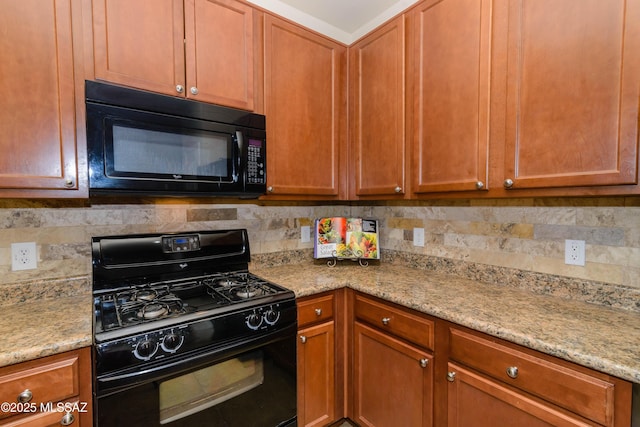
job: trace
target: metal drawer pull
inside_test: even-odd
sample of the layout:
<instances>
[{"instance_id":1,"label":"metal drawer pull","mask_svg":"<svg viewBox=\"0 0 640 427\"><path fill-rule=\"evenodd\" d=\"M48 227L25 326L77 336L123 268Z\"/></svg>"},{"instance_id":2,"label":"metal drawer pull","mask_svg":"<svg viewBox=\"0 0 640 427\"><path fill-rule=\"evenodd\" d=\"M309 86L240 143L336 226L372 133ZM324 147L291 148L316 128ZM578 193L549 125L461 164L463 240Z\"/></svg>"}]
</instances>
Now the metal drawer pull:
<instances>
[{"instance_id":1,"label":"metal drawer pull","mask_svg":"<svg viewBox=\"0 0 640 427\"><path fill-rule=\"evenodd\" d=\"M26 389L18 395L18 402L22 403L26 403L32 400L33 396L32 392L28 389Z\"/></svg>"},{"instance_id":2,"label":"metal drawer pull","mask_svg":"<svg viewBox=\"0 0 640 427\"><path fill-rule=\"evenodd\" d=\"M303 335L301 335L300 338L301 343L304 343L302 344L306 343L307 339L307 337Z\"/></svg>"},{"instance_id":3,"label":"metal drawer pull","mask_svg":"<svg viewBox=\"0 0 640 427\"><path fill-rule=\"evenodd\" d=\"M426 358L422 358L424 359L420 359L419 363L422 368L426 368L428 366L429 360Z\"/></svg>"},{"instance_id":4,"label":"metal drawer pull","mask_svg":"<svg viewBox=\"0 0 640 427\"><path fill-rule=\"evenodd\" d=\"M315 309L315 313L317 316L321 316L322 314L322 309L318 308Z\"/></svg>"},{"instance_id":5,"label":"metal drawer pull","mask_svg":"<svg viewBox=\"0 0 640 427\"><path fill-rule=\"evenodd\" d=\"M456 376L456 372L448 372L447 375L447 380L448 382L452 382L454 381Z\"/></svg>"},{"instance_id":6,"label":"metal drawer pull","mask_svg":"<svg viewBox=\"0 0 640 427\"><path fill-rule=\"evenodd\" d=\"M386 326L387 325L388 325L391 319L389 317L385 317L381 319L382 323L382 324Z\"/></svg>"},{"instance_id":7,"label":"metal drawer pull","mask_svg":"<svg viewBox=\"0 0 640 427\"><path fill-rule=\"evenodd\" d=\"M72 424L75 420L75 419L72 413L68 412L61 418L60 424L64 426L68 426Z\"/></svg>"},{"instance_id":8,"label":"metal drawer pull","mask_svg":"<svg viewBox=\"0 0 640 427\"><path fill-rule=\"evenodd\" d=\"M506 372L509 377L515 379L518 377L518 367L514 366L513 366L506 368Z\"/></svg>"}]
</instances>

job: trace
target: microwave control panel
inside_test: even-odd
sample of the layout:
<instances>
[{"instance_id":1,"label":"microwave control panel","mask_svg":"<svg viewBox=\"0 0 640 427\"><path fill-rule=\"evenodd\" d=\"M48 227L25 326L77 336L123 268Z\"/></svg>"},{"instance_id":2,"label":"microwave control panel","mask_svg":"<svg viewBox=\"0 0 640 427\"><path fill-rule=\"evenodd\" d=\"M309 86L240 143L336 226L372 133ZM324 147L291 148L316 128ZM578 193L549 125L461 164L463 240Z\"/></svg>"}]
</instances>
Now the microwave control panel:
<instances>
[{"instance_id":1,"label":"microwave control panel","mask_svg":"<svg viewBox=\"0 0 640 427\"><path fill-rule=\"evenodd\" d=\"M265 184L265 172L264 149L264 141L257 139L248 139L247 183L250 184Z\"/></svg>"}]
</instances>

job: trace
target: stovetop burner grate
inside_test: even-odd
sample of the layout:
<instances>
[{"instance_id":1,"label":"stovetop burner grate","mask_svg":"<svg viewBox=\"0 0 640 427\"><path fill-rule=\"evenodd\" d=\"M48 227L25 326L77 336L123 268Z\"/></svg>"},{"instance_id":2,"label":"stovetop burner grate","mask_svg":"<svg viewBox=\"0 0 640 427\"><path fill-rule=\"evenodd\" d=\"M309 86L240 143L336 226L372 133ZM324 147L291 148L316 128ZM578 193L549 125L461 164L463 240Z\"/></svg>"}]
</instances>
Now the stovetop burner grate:
<instances>
[{"instance_id":1,"label":"stovetop burner grate","mask_svg":"<svg viewBox=\"0 0 640 427\"><path fill-rule=\"evenodd\" d=\"M226 307L234 304L250 302L284 290L247 272L228 272L171 281L154 282L127 288L117 288L112 292L103 293L95 297L95 306L98 328L104 331L108 331L179 316L205 310L214 311L218 308Z\"/></svg>"}]
</instances>

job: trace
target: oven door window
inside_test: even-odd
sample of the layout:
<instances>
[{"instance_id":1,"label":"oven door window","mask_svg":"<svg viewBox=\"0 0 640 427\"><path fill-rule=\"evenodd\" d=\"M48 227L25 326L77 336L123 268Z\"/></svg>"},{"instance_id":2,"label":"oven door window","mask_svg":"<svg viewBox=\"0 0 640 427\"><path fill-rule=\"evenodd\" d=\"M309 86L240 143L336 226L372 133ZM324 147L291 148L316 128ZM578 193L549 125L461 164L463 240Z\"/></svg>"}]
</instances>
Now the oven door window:
<instances>
[{"instance_id":1,"label":"oven door window","mask_svg":"<svg viewBox=\"0 0 640 427\"><path fill-rule=\"evenodd\" d=\"M259 386L264 383L263 358L262 351L257 351L190 373L159 383L160 423L164 424L190 415L224 402Z\"/></svg>"},{"instance_id":2,"label":"oven door window","mask_svg":"<svg viewBox=\"0 0 640 427\"><path fill-rule=\"evenodd\" d=\"M107 134L105 140L105 156L106 176L114 178L145 179L160 179L190 181L234 182L238 179L234 164L236 142L233 135L193 128L182 128L179 132L171 128L164 128L157 126L146 128L135 126L125 122L112 121L105 127Z\"/></svg>"}]
</instances>

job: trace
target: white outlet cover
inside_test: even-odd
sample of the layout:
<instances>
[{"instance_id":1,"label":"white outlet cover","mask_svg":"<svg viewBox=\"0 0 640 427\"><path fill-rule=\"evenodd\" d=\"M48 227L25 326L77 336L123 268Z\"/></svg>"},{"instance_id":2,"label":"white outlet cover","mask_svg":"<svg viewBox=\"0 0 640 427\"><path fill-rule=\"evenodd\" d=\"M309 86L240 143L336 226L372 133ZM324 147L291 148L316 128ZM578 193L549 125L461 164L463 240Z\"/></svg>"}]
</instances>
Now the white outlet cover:
<instances>
[{"instance_id":1,"label":"white outlet cover","mask_svg":"<svg viewBox=\"0 0 640 427\"><path fill-rule=\"evenodd\" d=\"M585 240L565 240L565 264L571 265L584 266L585 264Z\"/></svg>"},{"instance_id":2,"label":"white outlet cover","mask_svg":"<svg viewBox=\"0 0 640 427\"><path fill-rule=\"evenodd\" d=\"M20 243L11 243L12 271L35 269L37 268L37 254L35 242L24 242Z\"/></svg>"},{"instance_id":3,"label":"white outlet cover","mask_svg":"<svg viewBox=\"0 0 640 427\"><path fill-rule=\"evenodd\" d=\"M303 243L307 243L311 241L310 236L310 226L301 226L301 242Z\"/></svg>"},{"instance_id":4,"label":"white outlet cover","mask_svg":"<svg viewBox=\"0 0 640 427\"><path fill-rule=\"evenodd\" d=\"M424 247L424 238L425 236L424 232L424 228L414 228L413 231L413 245L416 246L420 247Z\"/></svg>"}]
</instances>

